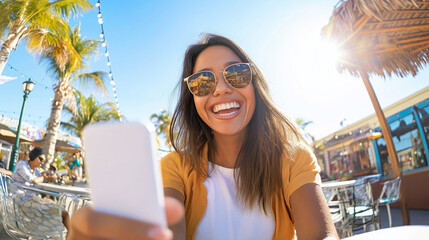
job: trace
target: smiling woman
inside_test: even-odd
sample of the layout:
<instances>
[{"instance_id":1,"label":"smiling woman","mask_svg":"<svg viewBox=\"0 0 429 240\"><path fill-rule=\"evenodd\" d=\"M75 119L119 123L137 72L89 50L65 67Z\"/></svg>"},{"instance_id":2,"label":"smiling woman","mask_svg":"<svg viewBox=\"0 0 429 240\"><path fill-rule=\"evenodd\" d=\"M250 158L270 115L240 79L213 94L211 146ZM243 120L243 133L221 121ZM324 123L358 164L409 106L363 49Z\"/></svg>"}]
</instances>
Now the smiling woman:
<instances>
[{"instance_id":1,"label":"smiling woman","mask_svg":"<svg viewBox=\"0 0 429 240\"><path fill-rule=\"evenodd\" d=\"M324 239L330 237L337 237L320 185L319 167L314 155L294 124L275 107L270 97L267 83L258 68L241 48L225 37L210 34L203 37L201 41L189 47L185 55L182 77L179 82L180 94L179 101L171 121L170 138L175 150L161 160L161 164L164 192L168 200L166 209L167 217L175 212L176 222L170 221L170 227L176 239L294 239L296 234L299 239ZM71 235L76 234L75 240L80 236L127 238L131 232L134 237L172 237L168 230L144 223L95 212L89 209L85 209L72 220L74 228ZM180 213L184 208L185 218L180 218ZM96 224L89 220L95 218L100 220ZM170 199L175 199L176 206L171 205ZM102 226L115 226L112 230Z\"/></svg>"}]
</instances>

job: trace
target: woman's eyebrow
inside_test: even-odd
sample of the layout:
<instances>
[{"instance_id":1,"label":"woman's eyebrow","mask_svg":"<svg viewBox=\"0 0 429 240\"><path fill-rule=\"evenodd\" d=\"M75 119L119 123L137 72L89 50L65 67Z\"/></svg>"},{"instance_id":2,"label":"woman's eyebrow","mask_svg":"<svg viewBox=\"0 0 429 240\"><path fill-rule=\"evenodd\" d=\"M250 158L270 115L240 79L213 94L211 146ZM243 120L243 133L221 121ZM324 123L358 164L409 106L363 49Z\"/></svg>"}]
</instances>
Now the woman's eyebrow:
<instances>
[{"instance_id":1,"label":"woman's eyebrow","mask_svg":"<svg viewBox=\"0 0 429 240\"><path fill-rule=\"evenodd\" d=\"M224 65L225 68L231 65L237 63L241 63L238 61L229 61L231 62L226 62ZM208 71L212 71L212 68L204 68L199 70L196 72Z\"/></svg>"}]
</instances>

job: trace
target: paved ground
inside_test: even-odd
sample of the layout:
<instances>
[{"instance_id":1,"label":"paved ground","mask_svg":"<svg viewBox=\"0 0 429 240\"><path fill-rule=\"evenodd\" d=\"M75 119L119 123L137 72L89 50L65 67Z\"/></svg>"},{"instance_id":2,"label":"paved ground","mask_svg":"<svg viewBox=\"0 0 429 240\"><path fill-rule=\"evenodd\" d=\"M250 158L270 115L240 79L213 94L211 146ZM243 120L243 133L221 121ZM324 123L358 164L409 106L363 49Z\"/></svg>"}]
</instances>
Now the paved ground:
<instances>
[{"instance_id":1,"label":"paved ground","mask_svg":"<svg viewBox=\"0 0 429 240\"><path fill-rule=\"evenodd\" d=\"M410 215L411 225L429 225L429 210L410 210ZM399 208L391 208L392 212L392 225L395 226L400 226L402 225L402 221L401 212ZM387 211L385 207L380 207L380 214L381 228L388 228L388 218ZM1 226L0 236L0 240L12 240L3 229Z\"/></svg>"}]
</instances>

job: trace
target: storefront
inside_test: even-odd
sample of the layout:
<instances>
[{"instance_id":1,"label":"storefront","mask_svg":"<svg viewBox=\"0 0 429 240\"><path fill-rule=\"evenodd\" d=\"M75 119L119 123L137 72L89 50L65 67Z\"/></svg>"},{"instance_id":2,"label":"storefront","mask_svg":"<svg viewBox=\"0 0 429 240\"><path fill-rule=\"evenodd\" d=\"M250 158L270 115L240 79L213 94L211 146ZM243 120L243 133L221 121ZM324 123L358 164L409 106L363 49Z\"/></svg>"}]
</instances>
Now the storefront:
<instances>
[{"instance_id":1,"label":"storefront","mask_svg":"<svg viewBox=\"0 0 429 240\"><path fill-rule=\"evenodd\" d=\"M390 127L402 174L403 187L407 198L409 208L416 209L429 209L429 163L429 87L426 88L383 109L387 122ZM340 179L380 173L382 181L393 178L392 164L387 153L386 144L381 132L377 118L374 114L347 126L326 137L315 142L314 146L316 154L323 161L322 174L331 179ZM381 183L376 183L373 189L377 198L381 188Z\"/></svg>"},{"instance_id":2,"label":"storefront","mask_svg":"<svg viewBox=\"0 0 429 240\"><path fill-rule=\"evenodd\" d=\"M381 133L378 120L374 114L343 128L332 134L315 142L314 147L319 158L323 159L323 165L322 169L327 176L332 178L342 174L347 173L352 177L363 175L378 173L384 177L388 177L392 176L392 165L388 156L385 141ZM421 170L429 168L429 86L416 93L391 105L383 110L385 114L387 122L391 130L393 140L398 156L403 173Z\"/></svg>"},{"instance_id":3,"label":"storefront","mask_svg":"<svg viewBox=\"0 0 429 240\"><path fill-rule=\"evenodd\" d=\"M403 173L423 169L428 167L429 159L428 153L429 119L429 99L424 101L401 111L386 119L391 130L394 144L398 155L399 163ZM386 144L384 138L380 138L375 140L374 141L378 153L376 154L378 165L378 172L384 176L392 175L392 170L391 163L386 150ZM374 131L381 131L379 127Z\"/></svg>"}]
</instances>

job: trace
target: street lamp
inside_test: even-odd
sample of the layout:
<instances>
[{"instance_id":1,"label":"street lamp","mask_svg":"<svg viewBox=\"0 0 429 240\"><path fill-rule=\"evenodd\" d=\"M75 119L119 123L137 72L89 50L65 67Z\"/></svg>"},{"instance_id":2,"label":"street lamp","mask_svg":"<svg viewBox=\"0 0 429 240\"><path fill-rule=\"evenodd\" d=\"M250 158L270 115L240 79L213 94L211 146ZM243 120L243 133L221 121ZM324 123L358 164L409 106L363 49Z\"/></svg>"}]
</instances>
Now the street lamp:
<instances>
[{"instance_id":1,"label":"street lamp","mask_svg":"<svg viewBox=\"0 0 429 240\"><path fill-rule=\"evenodd\" d=\"M15 168L16 161L18 157L19 149L19 143L21 127L21 124L24 110L26 101L30 92L31 92L33 88L35 83L29 78L30 79L24 82L23 83L23 90L24 94L23 98L23 102L22 106L18 125L17 129L15 142L12 151L11 155L11 159L9 163L9 170L13 172L14 172Z\"/></svg>"}]
</instances>

